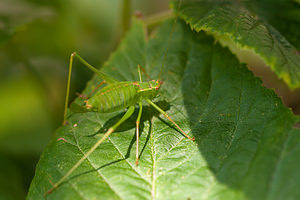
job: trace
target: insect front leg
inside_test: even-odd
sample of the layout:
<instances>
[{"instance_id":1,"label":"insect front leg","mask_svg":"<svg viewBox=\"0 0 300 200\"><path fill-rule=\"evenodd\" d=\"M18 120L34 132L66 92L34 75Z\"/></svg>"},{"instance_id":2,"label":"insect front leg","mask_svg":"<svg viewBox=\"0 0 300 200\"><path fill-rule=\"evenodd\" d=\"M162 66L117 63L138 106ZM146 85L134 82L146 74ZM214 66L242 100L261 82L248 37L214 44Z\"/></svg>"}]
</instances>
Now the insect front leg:
<instances>
[{"instance_id":1,"label":"insect front leg","mask_svg":"<svg viewBox=\"0 0 300 200\"><path fill-rule=\"evenodd\" d=\"M140 99L139 104L139 111L138 116L136 122L136 163L135 161L136 166L138 165L139 157L139 126L142 113L142 102Z\"/></svg>"},{"instance_id":2,"label":"insect front leg","mask_svg":"<svg viewBox=\"0 0 300 200\"><path fill-rule=\"evenodd\" d=\"M143 82L141 71L141 67L142 68L139 64L138 66L138 73L140 82Z\"/></svg>"},{"instance_id":3,"label":"insect front leg","mask_svg":"<svg viewBox=\"0 0 300 200\"><path fill-rule=\"evenodd\" d=\"M140 82L142 82L142 77L141 72L142 72L146 75L149 80L154 80L152 79L151 78L145 70L141 65L138 65L138 71Z\"/></svg>"},{"instance_id":4,"label":"insect front leg","mask_svg":"<svg viewBox=\"0 0 300 200\"><path fill-rule=\"evenodd\" d=\"M181 133L189 139L193 141L195 141L195 138L194 137L192 138L181 129L172 119L168 116L166 112L162 110L162 109L149 99L146 99L146 101L156 109L167 118L179 129Z\"/></svg>"}]
</instances>

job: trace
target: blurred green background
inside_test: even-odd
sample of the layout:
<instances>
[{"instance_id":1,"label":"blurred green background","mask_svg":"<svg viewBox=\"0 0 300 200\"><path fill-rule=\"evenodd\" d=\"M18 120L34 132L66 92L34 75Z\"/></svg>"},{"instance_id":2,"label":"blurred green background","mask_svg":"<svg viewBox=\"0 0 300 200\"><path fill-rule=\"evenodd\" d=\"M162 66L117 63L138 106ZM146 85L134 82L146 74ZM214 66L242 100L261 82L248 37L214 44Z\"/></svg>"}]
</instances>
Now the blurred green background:
<instances>
[{"instance_id":1,"label":"blurred green background","mask_svg":"<svg viewBox=\"0 0 300 200\"><path fill-rule=\"evenodd\" d=\"M68 68L69 57L72 52L76 51L91 64L99 67L107 59L109 55L117 46L123 34L122 17L123 3L130 0L4 0L0 0L0 142L0 199L25 199L31 181L34 175L35 166L43 149L50 139L55 130L62 122ZM283 96L286 105L293 107L295 113L300 113L299 99L299 91L290 92L284 84L273 75L267 67L259 67L265 65L250 56L239 53L240 60L250 63L255 73L265 77L265 85L277 88L278 93ZM126 12L133 14L137 10L142 12L145 17L162 12L168 9L168 0L131 0L131 10ZM72 77L71 100L75 97L75 92L80 92L93 73L75 63Z\"/></svg>"}]
</instances>

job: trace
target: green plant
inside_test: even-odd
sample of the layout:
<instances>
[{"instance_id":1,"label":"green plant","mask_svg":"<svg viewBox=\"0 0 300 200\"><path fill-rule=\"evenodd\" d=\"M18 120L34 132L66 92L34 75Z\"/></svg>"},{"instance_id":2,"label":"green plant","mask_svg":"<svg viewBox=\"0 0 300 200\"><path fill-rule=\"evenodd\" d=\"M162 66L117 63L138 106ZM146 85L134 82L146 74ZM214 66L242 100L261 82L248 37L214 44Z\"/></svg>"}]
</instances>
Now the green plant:
<instances>
[{"instance_id":1,"label":"green plant","mask_svg":"<svg viewBox=\"0 0 300 200\"><path fill-rule=\"evenodd\" d=\"M251 50L263 59L279 77L283 78L291 88L298 88L300 83L300 57L296 50L299 46L299 4L295 1L252 1L209 1L184 1L178 6L179 1L173 1L172 6L183 21L178 20L173 29L174 20L164 21L148 41L145 37L144 23L139 20L133 20L131 28L117 50L111 56L100 70L118 80L138 80L136 69L137 64L143 65L151 77L157 77L164 62L165 66L162 72L164 83L157 103L178 122L181 127L196 138L195 143L185 139L151 107L144 106L141 122L141 130L140 145L142 149L139 166L135 166L135 121L137 112L88 157L69 179L50 195L46 199L274 199L296 199L300 197L299 187L300 173L298 169L300 165L300 130L292 127L300 118L294 115L291 110L284 106L273 90L261 86L261 80L253 75L228 49L215 42L216 39L229 40L234 45ZM87 113L71 114L68 120L70 124L59 128L45 150L37 167L36 173L28 195L28 199L43 199L47 190L52 187L49 180L56 181L85 154L106 129L120 119L124 110L109 114ZM88 94L100 81L99 77L94 77L88 84L83 93ZM275 18L278 9L283 10L281 18ZM264 9L271 5L272 10ZM64 137L66 142L57 139ZM166 57L162 56L167 51ZM287 29L296 30L292 32ZM190 30L191 26L195 31Z\"/></svg>"}]
</instances>

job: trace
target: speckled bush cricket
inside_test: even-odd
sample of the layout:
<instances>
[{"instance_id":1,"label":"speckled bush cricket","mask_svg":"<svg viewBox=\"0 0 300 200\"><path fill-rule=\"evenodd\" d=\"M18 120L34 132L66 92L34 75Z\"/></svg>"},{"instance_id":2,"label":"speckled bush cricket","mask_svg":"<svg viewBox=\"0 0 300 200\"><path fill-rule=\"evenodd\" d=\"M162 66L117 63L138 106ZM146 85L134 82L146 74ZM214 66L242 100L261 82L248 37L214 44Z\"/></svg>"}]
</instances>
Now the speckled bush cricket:
<instances>
[{"instance_id":1,"label":"speckled bush cricket","mask_svg":"<svg viewBox=\"0 0 300 200\"><path fill-rule=\"evenodd\" d=\"M74 109L80 110L80 112L91 112L108 113L128 108L126 112L121 119L106 131L101 139L98 140L89 150L60 180L53 184L53 187L47 192L50 193L58 187L74 170L78 168L83 161L92 153L93 153L98 146L124 122L134 113L135 105L139 104L139 110L136 122L136 160L135 164L138 165L139 157L139 126L142 113L142 101L145 100L173 123L180 131L184 136L193 141L195 140L183 131L167 114L167 113L158 106L152 101L157 97L161 83L159 80L154 80L143 82L142 77L141 70L149 77L143 68L139 64L137 68L139 79L139 81L122 81L120 82L101 72L87 62L75 52L71 54L70 59L68 79L63 124L67 125L67 112L69 97L70 85L73 61L75 57L85 66L100 76L103 81L87 97L81 96L81 98L85 98L85 105L81 106L73 102L70 107ZM98 89L102 84L108 84L104 88Z\"/></svg>"},{"instance_id":2,"label":"speckled bush cricket","mask_svg":"<svg viewBox=\"0 0 300 200\"><path fill-rule=\"evenodd\" d=\"M98 70L89 64L76 53L72 53L70 59L69 73L68 80L64 116L64 125L67 124L66 117L67 119L67 108L69 96L71 74L73 61L74 57L78 58L84 65L93 71L104 80L99 84L101 85L105 83L108 85L100 89L90 98L86 97L85 106L81 106L74 103L70 104L77 109L80 109L84 112L96 112L105 113L117 111L128 107L127 111L124 115L118 122L108 129L101 139L99 139L89 151L48 191L49 194L60 185L82 162L119 126L131 116L135 109L135 104L139 103L139 110L136 122L136 165L138 165L139 155L138 142L139 144L139 125L142 113L142 101L145 100L167 118L179 129L181 133L189 139L194 141L194 138L192 138L188 135L168 116L166 112L156 105L152 100L157 97L161 83L157 80L152 80L147 82L143 82L141 73L142 67L138 65L139 82L127 81L119 82Z\"/></svg>"}]
</instances>

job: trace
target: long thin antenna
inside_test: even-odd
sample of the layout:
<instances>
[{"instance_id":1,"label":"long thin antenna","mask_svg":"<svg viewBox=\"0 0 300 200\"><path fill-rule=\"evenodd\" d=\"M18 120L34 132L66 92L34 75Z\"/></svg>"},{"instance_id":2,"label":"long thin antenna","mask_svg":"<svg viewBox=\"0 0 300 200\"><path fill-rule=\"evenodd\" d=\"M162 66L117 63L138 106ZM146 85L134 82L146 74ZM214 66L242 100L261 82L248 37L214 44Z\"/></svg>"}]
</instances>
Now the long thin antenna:
<instances>
[{"instance_id":1,"label":"long thin antenna","mask_svg":"<svg viewBox=\"0 0 300 200\"><path fill-rule=\"evenodd\" d=\"M170 44L170 41L172 37L173 31L174 33L176 22L177 22L177 18L175 15L175 19L173 24L172 27L170 35L168 39L167 47L163 57L162 66L160 70L160 72L158 76L158 80L160 80L161 76L161 74L165 65L166 59L166 55L167 55ZM181 6L181 0L179 0L179 4L178 9L179 10Z\"/></svg>"}]
</instances>

